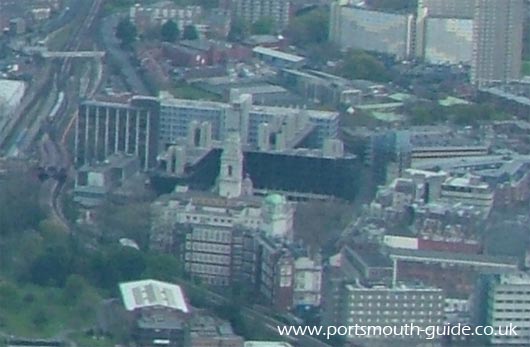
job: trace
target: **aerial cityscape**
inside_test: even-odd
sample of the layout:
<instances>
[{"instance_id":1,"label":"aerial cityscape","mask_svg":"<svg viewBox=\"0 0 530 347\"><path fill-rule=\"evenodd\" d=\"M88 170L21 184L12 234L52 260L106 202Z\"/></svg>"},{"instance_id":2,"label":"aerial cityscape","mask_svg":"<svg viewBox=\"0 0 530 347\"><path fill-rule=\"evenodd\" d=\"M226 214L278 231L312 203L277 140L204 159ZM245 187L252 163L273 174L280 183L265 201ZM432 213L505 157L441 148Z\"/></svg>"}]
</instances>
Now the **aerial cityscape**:
<instances>
[{"instance_id":1,"label":"aerial cityscape","mask_svg":"<svg viewBox=\"0 0 530 347\"><path fill-rule=\"evenodd\" d=\"M0 0L0 347L341 347L530 346L530 0Z\"/></svg>"}]
</instances>

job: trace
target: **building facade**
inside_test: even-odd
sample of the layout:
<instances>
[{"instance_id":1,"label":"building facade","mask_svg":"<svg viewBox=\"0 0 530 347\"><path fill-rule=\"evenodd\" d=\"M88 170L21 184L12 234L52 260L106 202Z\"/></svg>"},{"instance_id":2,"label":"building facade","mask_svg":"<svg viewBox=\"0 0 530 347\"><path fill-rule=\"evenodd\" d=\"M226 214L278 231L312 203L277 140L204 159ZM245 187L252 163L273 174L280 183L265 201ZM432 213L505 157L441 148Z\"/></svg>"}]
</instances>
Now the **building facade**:
<instances>
[{"instance_id":1,"label":"building facade","mask_svg":"<svg viewBox=\"0 0 530 347\"><path fill-rule=\"evenodd\" d=\"M422 55L427 62L435 64L461 64L470 65L472 60L473 46L473 20L464 18L426 18L425 23L424 35L425 41L424 50Z\"/></svg>"},{"instance_id":2,"label":"building facade","mask_svg":"<svg viewBox=\"0 0 530 347\"><path fill-rule=\"evenodd\" d=\"M349 339L378 339L382 338L405 339L420 339L425 338L420 334L412 335L399 334L399 327L412 323L424 331L427 326L442 325L444 317L444 303L445 295L441 289L416 286L409 287L402 285L394 287L366 287L340 280L330 284L331 288L325 292L324 305L324 325L333 326L343 325L348 326L360 325L373 327L374 330L345 336ZM384 335L380 329L386 326L397 327L396 334Z\"/></svg>"},{"instance_id":3,"label":"building facade","mask_svg":"<svg viewBox=\"0 0 530 347\"><path fill-rule=\"evenodd\" d=\"M234 16L242 18L249 23L253 23L263 18L269 18L273 20L276 30L281 30L287 27L291 14L291 4L289 0L231 0L231 6Z\"/></svg>"},{"instance_id":4,"label":"building facade","mask_svg":"<svg viewBox=\"0 0 530 347\"><path fill-rule=\"evenodd\" d=\"M181 139L188 136L192 122L209 123L211 128L211 136L213 140L221 141L225 139L228 133L235 130L240 132L241 141L243 146L248 145L252 147L257 147L259 142L259 127L265 123L274 132L281 132L286 146L300 138L312 128L310 143L317 148L322 148L325 140L329 138L338 138L339 114L335 112L268 106L262 106L252 105L252 99L247 95L239 95L231 103L211 102L177 99L170 97L161 97L160 136L160 148L165 148L169 145L177 143Z\"/></svg>"},{"instance_id":5,"label":"building facade","mask_svg":"<svg viewBox=\"0 0 530 347\"><path fill-rule=\"evenodd\" d=\"M400 59L406 59L413 53L414 35L414 16L410 14L393 13L373 10L351 6L341 6L338 2L334 2L332 5L329 39L344 50L351 49L359 49L392 55Z\"/></svg>"},{"instance_id":6,"label":"building facade","mask_svg":"<svg viewBox=\"0 0 530 347\"><path fill-rule=\"evenodd\" d=\"M494 202L494 193L487 183L481 181L479 177L472 176L470 177L459 177L449 178L442 184L440 197L442 201L446 201L454 203L463 203L461 204L472 206L482 211L486 216L490 212Z\"/></svg>"},{"instance_id":7,"label":"building facade","mask_svg":"<svg viewBox=\"0 0 530 347\"><path fill-rule=\"evenodd\" d=\"M178 6L170 1L161 1L161 2L150 5L135 4L129 8L129 16L131 20L137 27L141 31L151 28L160 26L170 20L174 21L178 26L181 33L185 26L196 24L202 16L202 10L201 6Z\"/></svg>"},{"instance_id":8,"label":"building facade","mask_svg":"<svg viewBox=\"0 0 530 347\"><path fill-rule=\"evenodd\" d=\"M118 153L133 154L139 158L142 170L148 170L156 165L156 157L158 153L159 105L155 98L144 97L133 97L129 104L124 104L93 101L85 101L80 104L76 121L75 142L75 166L105 161L111 154Z\"/></svg>"},{"instance_id":9,"label":"building facade","mask_svg":"<svg viewBox=\"0 0 530 347\"><path fill-rule=\"evenodd\" d=\"M525 9L523 0L477 0L475 9L474 24L473 55L471 69L471 82L479 86L483 86L493 82L506 82L519 79L521 74L522 58L523 25Z\"/></svg>"},{"instance_id":10,"label":"building facade","mask_svg":"<svg viewBox=\"0 0 530 347\"><path fill-rule=\"evenodd\" d=\"M530 277L527 273L515 272L510 274L483 276L478 283L474 302L475 324L483 324L487 326L492 326L495 332L502 332L488 337L491 344L498 345L528 345L530 342ZM505 330L510 324L515 325L517 335L509 335Z\"/></svg>"}]
</instances>

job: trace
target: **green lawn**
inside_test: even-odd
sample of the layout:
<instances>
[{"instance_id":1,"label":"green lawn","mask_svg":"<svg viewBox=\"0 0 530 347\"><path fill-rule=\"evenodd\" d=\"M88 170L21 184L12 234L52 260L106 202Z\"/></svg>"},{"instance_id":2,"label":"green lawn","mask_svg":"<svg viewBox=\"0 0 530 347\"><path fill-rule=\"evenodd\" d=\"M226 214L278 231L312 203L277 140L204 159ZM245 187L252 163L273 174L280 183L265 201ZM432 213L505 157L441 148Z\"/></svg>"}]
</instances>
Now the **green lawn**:
<instances>
[{"instance_id":1,"label":"green lawn","mask_svg":"<svg viewBox=\"0 0 530 347\"><path fill-rule=\"evenodd\" d=\"M89 336L87 334L80 332L75 333L71 334L70 333L69 338L79 346L101 347L105 347L114 346L116 342L111 339L104 337L97 337L97 338Z\"/></svg>"},{"instance_id":2,"label":"green lawn","mask_svg":"<svg viewBox=\"0 0 530 347\"><path fill-rule=\"evenodd\" d=\"M29 286L20 287L8 282L2 282L0 286L0 331L11 335L34 338L51 338L59 336L63 332L69 332L94 326L96 314L95 310L100 300L99 296L90 288L85 288L79 298L73 301L65 298L63 289L49 287Z\"/></svg>"},{"instance_id":3,"label":"green lawn","mask_svg":"<svg viewBox=\"0 0 530 347\"><path fill-rule=\"evenodd\" d=\"M523 61L522 68L522 74L526 76L530 75L530 61Z\"/></svg>"}]
</instances>

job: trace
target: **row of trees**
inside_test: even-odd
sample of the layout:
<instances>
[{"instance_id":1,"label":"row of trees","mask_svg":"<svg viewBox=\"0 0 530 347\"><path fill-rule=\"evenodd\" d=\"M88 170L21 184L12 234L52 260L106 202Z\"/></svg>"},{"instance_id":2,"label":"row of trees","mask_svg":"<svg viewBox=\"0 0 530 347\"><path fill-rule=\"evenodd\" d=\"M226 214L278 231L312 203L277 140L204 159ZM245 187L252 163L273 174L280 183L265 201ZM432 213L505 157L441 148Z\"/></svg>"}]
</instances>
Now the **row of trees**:
<instances>
[{"instance_id":1,"label":"row of trees","mask_svg":"<svg viewBox=\"0 0 530 347\"><path fill-rule=\"evenodd\" d=\"M160 27L159 37L162 41L171 42L175 42L181 38L184 40L195 40L199 38L198 31L194 25L185 25L181 36L179 27L177 23L171 20L169 20ZM121 42L122 46L129 47L138 39L138 31L135 25L128 19L121 19L116 28L116 36Z\"/></svg>"},{"instance_id":2,"label":"row of trees","mask_svg":"<svg viewBox=\"0 0 530 347\"><path fill-rule=\"evenodd\" d=\"M507 115L499 112L491 105L483 104L456 105L447 107L442 106L434 102L426 102L419 104L415 104L410 107L405 107L405 111L409 116L410 122L415 125L427 125L448 122L456 125L465 126L473 126L482 121L489 121L506 119Z\"/></svg>"},{"instance_id":3,"label":"row of trees","mask_svg":"<svg viewBox=\"0 0 530 347\"><path fill-rule=\"evenodd\" d=\"M230 28L228 36L228 40L234 42L242 41L250 35L270 35L274 34L277 30L273 19L269 17L264 17L251 24L247 23L246 21L238 17L232 19Z\"/></svg>"}]
</instances>

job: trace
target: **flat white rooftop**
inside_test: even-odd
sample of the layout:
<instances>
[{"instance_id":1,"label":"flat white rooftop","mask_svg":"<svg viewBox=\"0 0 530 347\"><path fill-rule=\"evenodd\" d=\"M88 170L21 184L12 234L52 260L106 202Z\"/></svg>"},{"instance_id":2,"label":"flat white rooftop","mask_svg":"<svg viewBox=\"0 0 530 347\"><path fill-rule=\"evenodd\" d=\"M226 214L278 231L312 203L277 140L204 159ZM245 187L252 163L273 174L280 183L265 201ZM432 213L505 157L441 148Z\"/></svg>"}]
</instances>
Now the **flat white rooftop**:
<instances>
[{"instance_id":1,"label":"flat white rooftop","mask_svg":"<svg viewBox=\"0 0 530 347\"><path fill-rule=\"evenodd\" d=\"M511 285L520 285L529 286L530 284L530 275L524 272L516 272L518 273L505 274L501 275L500 279L500 283L502 284Z\"/></svg>"},{"instance_id":2,"label":"flat white rooftop","mask_svg":"<svg viewBox=\"0 0 530 347\"><path fill-rule=\"evenodd\" d=\"M21 81L14 80L0 79L0 102L10 102L14 98L18 96L21 97L25 90L25 86L26 86L25 82Z\"/></svg>"},{"instance_id":3,"label":"flat white rooftop","mask_svg":"<svg viewBox=\"0 0 530 347\"><path fill-rule=\"evenodd\" d=\"M189 308L182 290L180 286L174 284L148 279L150 280L145 280L130 282L120 283L119 286L125 307L129 312L139 308L156 307L164 307L179 310L185 313L189 313Z\"/></svg>"}]
</instances>

